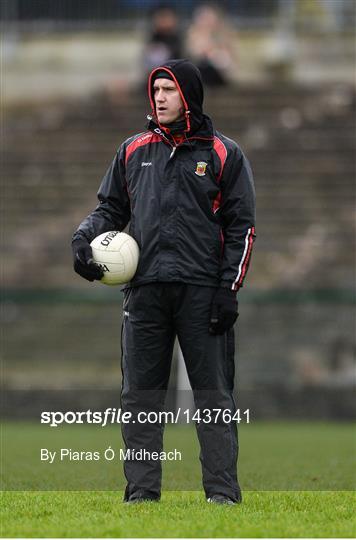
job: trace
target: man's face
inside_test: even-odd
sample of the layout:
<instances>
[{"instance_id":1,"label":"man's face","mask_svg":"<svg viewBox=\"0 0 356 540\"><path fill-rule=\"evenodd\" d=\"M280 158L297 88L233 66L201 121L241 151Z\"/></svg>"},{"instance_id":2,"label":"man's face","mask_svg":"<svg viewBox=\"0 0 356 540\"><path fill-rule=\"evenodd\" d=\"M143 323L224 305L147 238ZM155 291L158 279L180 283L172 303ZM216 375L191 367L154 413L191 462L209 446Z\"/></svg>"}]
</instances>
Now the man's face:
<instances>
[{"instance_id":1,"label":"man's face","mask_svg":"<svg viewBox=\"0 0 356 540\"><path fill-rule=\"evenodd\" d=\"M182 100L176 84L171 80L163 78L158 78L154 81L153 90L153 95L156 108L156 112L159 123L163 125L174 122L183 118L184 114L184 108Z\"/></svg>"}]
</instances>

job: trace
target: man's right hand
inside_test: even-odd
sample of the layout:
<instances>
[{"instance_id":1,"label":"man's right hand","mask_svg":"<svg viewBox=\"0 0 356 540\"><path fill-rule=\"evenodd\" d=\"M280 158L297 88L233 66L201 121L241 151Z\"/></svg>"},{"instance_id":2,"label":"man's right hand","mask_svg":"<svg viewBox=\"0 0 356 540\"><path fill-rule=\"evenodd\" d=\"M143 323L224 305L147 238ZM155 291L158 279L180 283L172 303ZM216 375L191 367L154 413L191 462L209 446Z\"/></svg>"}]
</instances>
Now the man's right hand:
<instances>
[{"instance_id":1,"label":"man's right hand","mask_svg":"<svg viewBox=\"0 0 356 540\"><path fill-rule=\"evenodd\" d=\"M81 276L89 281L99 280L103 277L104 273L102 269L99 265L94 262L93 258L92 249L89 243L84 239L77 239L72 242L72 246L74 262L74 268L75 272Z\"/></svg>"}]
</instances>

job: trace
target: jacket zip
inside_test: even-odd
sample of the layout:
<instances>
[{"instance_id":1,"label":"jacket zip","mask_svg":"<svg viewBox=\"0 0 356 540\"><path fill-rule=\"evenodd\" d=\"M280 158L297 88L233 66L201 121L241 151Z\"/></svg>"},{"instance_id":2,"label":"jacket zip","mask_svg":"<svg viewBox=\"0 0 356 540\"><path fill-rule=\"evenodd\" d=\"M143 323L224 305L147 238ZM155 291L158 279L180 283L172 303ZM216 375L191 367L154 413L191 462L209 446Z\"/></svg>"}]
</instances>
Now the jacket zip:
<instances>
[{"instance_id":1,"label":"jacket zip","mask_svg":"<svg viewBox=\"0 0 356 540\"><path fill-rule=\"evenodd\" d=\"M169 159L173 158L174 155L176 151L177 147L178 146L174 146L171 153L169 157Z\"/></svg>"}]
</instances>

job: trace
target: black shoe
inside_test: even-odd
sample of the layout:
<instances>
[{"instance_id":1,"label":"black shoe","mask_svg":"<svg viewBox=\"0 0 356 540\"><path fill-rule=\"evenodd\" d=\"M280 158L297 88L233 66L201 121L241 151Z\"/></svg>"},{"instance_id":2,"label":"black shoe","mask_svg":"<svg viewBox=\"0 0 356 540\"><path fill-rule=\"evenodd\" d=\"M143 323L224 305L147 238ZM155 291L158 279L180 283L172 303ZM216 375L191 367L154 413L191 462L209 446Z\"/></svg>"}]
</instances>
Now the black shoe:
<instances>
[{"instance_id":1,"label":"black shoe","mask_svg":"<svg viewBox=\"0 0 356 540\"><path fill-rule=\"evenodd\" d=\"M159 499L152 498L138 497L136 498L130 499L126 501L123 502L126 504L136 504L148 502L159 502Z\"/></svg>"},{"instance_id":2,"label":"black shoe","mask_svg":"<svg viewBox=\"0 0 356 540\"><path fill-rule=\"evenodd\" d=\"M231 499L231 498L225 495L220 494L216 494L212 496L208 498L207 497L207 502L210 503L224 505L234 505L238 502Z\"/></svg>"},{"instance_id":3,"label":"black shoe","mask_svg":"<svg viewBox=\"0 0 356 540\"><path fill-rule=\"evenodd\" d=\"M152 495L141 493L140 493L136 495L135 494L131 495L128 499L123 501L124 503L129 504L135 504L147 502L159 502L159 498Z\"/></svg>"}]
</instances>

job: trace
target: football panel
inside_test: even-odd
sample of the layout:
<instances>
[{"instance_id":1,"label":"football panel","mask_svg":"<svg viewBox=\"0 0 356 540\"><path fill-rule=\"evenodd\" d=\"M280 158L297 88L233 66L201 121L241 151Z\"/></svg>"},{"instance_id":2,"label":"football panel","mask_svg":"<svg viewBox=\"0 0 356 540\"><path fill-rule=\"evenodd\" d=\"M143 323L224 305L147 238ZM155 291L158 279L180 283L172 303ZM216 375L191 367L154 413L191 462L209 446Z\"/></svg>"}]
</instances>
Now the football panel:
<instances>
[{"instance_id":1,"label":"football panel","mask_svg":"<svg viewBox=\"0 0 356 540\"><path fill-rule=\"evenodd\" d=\"M93 257L95 262L106 264L111 263L124 265L125 263L124 257L122 253L119 251L115 251L101 250L103 249L93 247L92 249L93 253Z\"/></svg>"}]
</instances>

